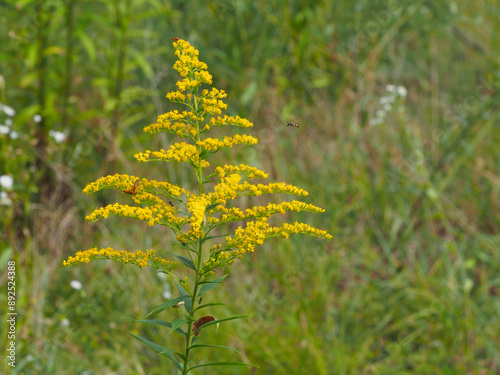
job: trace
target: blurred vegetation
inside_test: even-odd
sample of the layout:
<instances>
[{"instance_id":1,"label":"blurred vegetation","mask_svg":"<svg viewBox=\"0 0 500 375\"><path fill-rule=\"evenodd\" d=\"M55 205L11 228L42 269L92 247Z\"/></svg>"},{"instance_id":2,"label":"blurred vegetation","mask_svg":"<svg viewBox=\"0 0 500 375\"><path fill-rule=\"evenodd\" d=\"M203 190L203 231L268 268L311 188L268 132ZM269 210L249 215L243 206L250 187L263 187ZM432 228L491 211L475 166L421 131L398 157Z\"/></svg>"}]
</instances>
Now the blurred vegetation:
<instances>
[{"instance_id":1,"label":"blurred vegetation","mask_svg":"<svg viewBox=\"0 0 500 375\"><path fill-rule=\"evenodd\" d=\"M177 79L171 37L182 37L196 47L214 77L214 86L229 91L230 111L254 122L259 146L224 155L225 159L264 168L273 180L288 181L309 191L313 203L326 208L326 214L296 217L335 234L331 244L298 237L265 246L233 267L227 286L215 290L235 314L253 311L249 319L204 332L210 341L239 348L244 360L260 365L260 369L220 370L217 374L500 374L500 207L499 96L500 68L500 3L488 1L274 1L215 0L211 1L149 0L16 0L0 2L0 121L0 175L13 176L13 188L2 187L0 261L4 271L9 257L17 261L17 366L13 371L2 361L2 371L11 374L175 374L169 363L118 329L134 330L156 342L176 340L170 333L136 326L125 318L140 319L163 299L172 286L152 273L105 262L63 270L62 259L78 250L101 244L129 250L140 248L168 249L172 244L171 233L116 218L92 225L83 221L86 212L116 199L112 193L84 197L81 191L85 184L109 173L125 173L190 184L183 168L153 164L139 165L131 158L135 152L169 146L169 136L149 137L141 129L171 107L164 97ZM387 85L402 86L408 93L388 103ZM216 352L214 360L238 360L235 353ZM6 324L0 325L1 343L6 344ZM75 291L69 281L80 280L84 288ZM299 129L285 127L285 120L301 124Z\"/></svg>"}]
</instances>

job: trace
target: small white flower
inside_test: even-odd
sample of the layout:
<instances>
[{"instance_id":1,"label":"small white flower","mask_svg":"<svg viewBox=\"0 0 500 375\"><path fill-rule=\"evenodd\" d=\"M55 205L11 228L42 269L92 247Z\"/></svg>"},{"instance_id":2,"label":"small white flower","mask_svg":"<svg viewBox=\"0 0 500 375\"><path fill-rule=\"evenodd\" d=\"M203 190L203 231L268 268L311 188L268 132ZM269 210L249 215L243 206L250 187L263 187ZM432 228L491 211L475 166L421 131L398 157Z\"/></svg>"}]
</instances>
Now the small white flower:
<instances>
[{"instance_id":1,"label":"small white flower","mask_svg":"<svg viewBox=\"0 0 500 375\"><path fill-rule=\"evenodd\" d=\"M8 106L4 105L2 105L1 108L5 114L6 114L11 117L13 117L15 114L16 113L14 109Z\"/></svg>"},{"instance_id":2,"label":"small white flower","mask_svg":"<svg viewBox=\"0 0 500 375\"><path fill-rule=\"evenodd\" d=\"M8 134L10 132L10 128L8 126L4 125L0 125L0 134Z\"/></svg>"},{"instance_id":3,"label":"small white flower","mask_svg":"<svg viewBox=\"0 0 500 375\"><path fill-rule=\"evenodd\" d=\"M387 103L388 104L384 104L383 109L384 107L384 110L388 112L389 111L390 111L392 107L391 104Z\"/></svg>"},{"instance_id":4,"label":"small white flower","mask_svg":"<svg viewBox=\"0 0 500 375\"><path fill-rule=\"evenodd\" d=\"M396 86L389 84L387 86L386 84L386 89L387 91L392 93L395 92L396 88Z\"/></svg>"},{"instance_id":5,"label":"small white flower","mask_svg":"<svg viewBox=\"0 0 500 375\"><path fill-rule=\"evenodd\" d=\"M11 189L13 185L13 179L11 176L7 175L4 175L0 176L0 186L4 187L6 189Z\"/></svg>"},{"instance_id":6,"label":"small white flower","mask_svg":"<svg viewBox=\"0 0 500 375\"><path fill-rule=\"evenodd\" d=\"M42 118L41 115L37 114L35 116L34 114L33 121L37 123L41 122Z\"/></svg>"},{"instance_id":7,"label":"small white flower","mask_svg":"<svg viewBox=\"0 0 500 375\"><path fill-rule=\"evenodd\" d=\"M77 290L81 290L82 288L82 283L80 281L76 280L72 280L70 283L70 285L73 289Z\"/></svg>"},{"instance_id":8,"label":"small white flower","mask_svg":"<svg viewBox=\"0 0 500 375\"><path fill-rule=\"evenodd\" d=\"M395 97L391 95L392 96L386 96L382 97L379 99L379 103L383 105L389 103L393 103L395 101Z\"/></svg>"},{"instance_id":9,"label":"small white flower","mask_svg":"<svg viewBox=\"0 0 500 375\"><path fill-rule=\"evenodd\" d=\"M386 111L382 110L377 110L376 113L376 117L381 118L385 117L386 115Z\"/></svg>"},{"instance_id":10,"label":"small white flower","mask_svg":"<svg viewBox=\"0 0 500 375\"><path fill-rule=\"evenodd\" d=\"M5 125L10 126L14 123L13 122L12 119L9 118L5 120Z\"/></svg>"},{"instance_id":11,"label":"small white flower","mask_svg":"<svg viewBox=\"0 0 500 375\"><path fill-rule=\"evenodd\" d=\"M0 191L0 205L9 206L12 204L12 200L8 197L7 192L4 191Z\"/></svg>"},{"instance_id":12,"label":"small white flower","mask_svg":"<svg viewBox=\"0 0 500 375\"><path fill-rule=\"evenodd\" d=\"M64 318L61 322L61 326L65 327L69 326L70 322L67 318Z\"/></svg>"},{"instance_id":13,"label":"small white flower","mask_svg":"<svg viewBox=\"0 0 500 375\"><path fill-rule=\"evenodd\" d=\"M407 93L407 89L403 86L398 86L397 88L397 92L400 96L405 97L406 97Z\"/></svg>"},{"instance_id":14,"label":"small white flower","mask_svg":"<svg viewBox=\"0 0 500 375\"><path fill-rule=\"evenodd\" d=\"M19 136L18 132L14 131L11 131L9 135L11 139L17 139Z\"/></svg>"},{"instance_id":15,"label":"small white flower","mask_svg":"<svg viewBox=\"0 0 500 375\"><path fill-rule=\"evenodd\" d=\"M376 126L382 124L384 121L384 119L380 117L375 117L377 118L370 119L369 124L371 126Z\"/></svg>"},{"instance_id":16,"label":"small white flower","mask_svg":"<svg viewBox=\"0 0 500 375\"><path fill-rule=\"evenodd\" d=\"M56 143L60 143L64 141L66 138L66 134L62 132L51 130L49 132L49 136L53 137Z\"/></svg>"}]
</instances>

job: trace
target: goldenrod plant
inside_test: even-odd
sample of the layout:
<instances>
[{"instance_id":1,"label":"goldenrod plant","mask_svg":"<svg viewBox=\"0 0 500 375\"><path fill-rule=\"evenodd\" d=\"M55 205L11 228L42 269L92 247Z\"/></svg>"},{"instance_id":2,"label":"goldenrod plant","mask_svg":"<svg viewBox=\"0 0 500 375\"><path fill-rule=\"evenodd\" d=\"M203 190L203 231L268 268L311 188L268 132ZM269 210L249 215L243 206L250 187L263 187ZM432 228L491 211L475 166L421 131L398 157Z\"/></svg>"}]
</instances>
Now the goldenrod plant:
<instances>
[{"instance_id":1,"label":"goldenrod plant","mask_svg":"<svg viewBox=\"0 0 500 375\"><path fill-rule=\"evenodd\" d=\"M209 326L241 317L218 318L200 313L223 303L202 303L201 296L220 284L227 275L221 275L216 269L226 269L245 254L252 252L268 238L275 237L287 238L292 234L302 233L327 239L332 237L325 231L297 222L274 226L267 222L271 216L289 211L325 212L315 205L295 200L244 209L237 208L232 202L239 196L255 196L277 193L306 196L307 192L295 186L284 183L250 183L256 179L267 179L267 174L260 169L242 164L237 165L227 164L211 167L207 160L224 147L229 148L239 144L254 145L259 141L251 135L226 136L222 139L206 137L208 131L225 126L252 127L252 122L237 116L222 115L227 106L222 100L228 95L223 90L201 88L213 84L205 63L198 59L199 52L186 41L174 38L173 46L178 59L173 67L183 78L176 83L177 89L165 95L169 100L187 107L184 111L173 110L158 117L157 122L144 128L145 132L153 134L163 132L171 133L185 141L171 144L168 150L146 151L135 154L135 158L141 163L154 161L186 163L196 177L196 185L191 191L170 182L153 180L126 175L114 175L103 177L85 187L84 193L93 193L103 189L116 189L131 196L136 205L111 204L93 211L86 219L92 222L114 215L146 221L149 226L160 225L169 227L175 234L183 253L174 255L153 250L130 252L106 248L95 248L78 252L64 261L64 266L88 262L92 259L111 259L144 267L151 267L170 276L177 286L180 295L156 307L148 316L152 318L166 309L184 307L186 315L171 322L159 320L139 320L139 322L168 327L185 338L185 347L181 349L167 348L136 335L130 334L170 359L181 374L185 375L200 367L209 366L239 366L248 364L237 362L203 363L194 357L195 350L204 347L233 349L222 345L200 343L200 332ZM242 224L232 232L221 235L220 227L237 222ZM177 270L178 263L172 260L180 261L188 269L181 275ZM168 255L174 259L164 259Z\"/></svg>"}]
</instances>

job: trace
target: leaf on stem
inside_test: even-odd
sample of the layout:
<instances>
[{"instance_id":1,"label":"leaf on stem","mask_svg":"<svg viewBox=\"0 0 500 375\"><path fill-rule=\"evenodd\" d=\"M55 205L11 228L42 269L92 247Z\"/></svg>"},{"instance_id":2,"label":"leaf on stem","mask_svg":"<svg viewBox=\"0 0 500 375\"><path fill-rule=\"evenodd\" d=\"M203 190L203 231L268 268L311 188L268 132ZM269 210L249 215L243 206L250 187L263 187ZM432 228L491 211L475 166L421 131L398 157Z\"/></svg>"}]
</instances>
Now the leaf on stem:
<instances>
[{"instance_id":1,"label":"leaf on stem","mask_svg":"<svg viewBox=\"0 0 500 375\"><path fill-rule=\"evenodd\" d=\"M169 321L155 320L133 320L131 321L142 323L156 325L158 325L166 327L173 329L172 327L172 323L168 322ZM178 327L174 330L178 333L185 336L187 334L182 330L183 329Z\"/></svg>"},{"instance_id":2,"label":"leaf on stem","mask_svg":"<svg viewBox=\"0 0 500 375\"><path fill-rule=\"evenodd\" d=\"M188 294L184 294L160 305L156 307L151 311L147 314L147 317L153 317L157 315L158 313L176 305L180 302L185 302L185 306L188 302L191 307L191 298Z\"/></svg>"},{"instance_id":3,"label":"leaf on stem","mask_svg":"<svg viewBox=\"0 0 500 375\"><path fill-rule=\"evenodd\" d=\"M185 303L184 307L188 313L191 313L192 304L192 300L190 295L188 293L184 288L183 284L179 284L174 278L174 282L182 297L188 297L184 299Z\"/></svg>"},{"instance_id":4,"label":"leaf on stem","mask_svg":"<svg viewBox=\"0 0 500 375\"><path fill-rule=\"evenodd\" d=\"M223 276L214 280L201 282L203 283L203 284L200 289L198 295L199 296L201 296L210 290L214 288L220 284L228 275L223 275Z\"/></svg>"},{"instance_id":5,"label":"leaf on stem","mask_svg":"<svg viewBox=\"0 0 500 375\"><path fill-rule=\"evenodd\" d=\"M188 371L190 371L196 368L211 366L251 366L259 368L260 367L255 365L239 362L215 362L213 363L208 363L195 366L191 367Z\"/></svg>"},{"instance_id":6,"label":"leaf on stem","mask_svg":"<svg viewBox=\"0 0 500 375\"><path fill-rule=\"evenodd\" d=\"M167 348L163 347L148 340L139 336L133 334L125 330L123 331L135 338L159 352L160 354L164 355L172 361L177 368L181 371L183 370L181 365L179 361L177 360L173 354L177 354L181 356L182 356L182 354Z\"/></svg>"},{"instance_id":7,"label":"leaf on stem","mask_svg":"<svg viewBox=\"0 0 500 375\"><path fill-rule=\"evenodd\" d=\"M196 334L201 328L205 328L211 325L218 324L225 321L233 320L238 319L245 318L248 316L238 316L221 319L214 319L213 317L209 316L205 316L201 318L198 321L193 324L193 331L195 332L195 336L198 336L199 334L200 333ZM195 328L196 324L200 321L202 320L203 318L203 321L197 327L195 331ZM208 319L211 318L213 319Z\"/></svg>"}]
</instances>

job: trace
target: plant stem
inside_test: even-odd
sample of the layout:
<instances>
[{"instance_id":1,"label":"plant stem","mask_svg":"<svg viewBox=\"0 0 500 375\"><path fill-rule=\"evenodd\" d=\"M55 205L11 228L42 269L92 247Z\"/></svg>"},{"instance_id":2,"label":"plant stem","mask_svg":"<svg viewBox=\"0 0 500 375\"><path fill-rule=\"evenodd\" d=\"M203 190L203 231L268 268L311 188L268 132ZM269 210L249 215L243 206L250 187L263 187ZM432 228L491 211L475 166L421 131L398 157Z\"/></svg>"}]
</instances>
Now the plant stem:
<instances>
[{"instance_id":1,"label":"plant stem","mask_svg":"<svg viewBox=\"0 0 500 375\"><path fill-rule=\"evenodd\" d=\"M198 253L198 260L196 270L195 284L192 296L191 311L190 311L187 336L185 351L185 358L183 371L183 375L187 375L188 371L188 367L192 341L193 337L192 329L194 320L194 312L196 309L196 303L199 290L199 285L201 280L201 276L200 271L202 263L202 242L200 238L199 242Z\"/></svg>"},{"instance_id":2,"label":"plant stem","mask_svg":"<svg viewBox=\"0 0 500 375\"><path fill-rule=\"evenodd\" d=\"M196 305L201 277L200 271L202 266L203 245L201 237L198 242L198 250L197 254L198 256L195 274L195 282L192 295L191 308L189 318L188 328L186 341L184 365L182 375L188 375L188 363L189 365L191 347L193 336L192 328L195 320L194 313L196 309ZM197 181L199 189L199 195L203 194L203 172L201 164L201 160L199 160L196 172L197 176ZM198 105L196 95L193 95L194 103L192 109L196 114ZM197 132L197 140L200 141L200 131L199 122L196 120Z\"/></svg>"}]
</instances>

